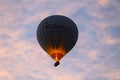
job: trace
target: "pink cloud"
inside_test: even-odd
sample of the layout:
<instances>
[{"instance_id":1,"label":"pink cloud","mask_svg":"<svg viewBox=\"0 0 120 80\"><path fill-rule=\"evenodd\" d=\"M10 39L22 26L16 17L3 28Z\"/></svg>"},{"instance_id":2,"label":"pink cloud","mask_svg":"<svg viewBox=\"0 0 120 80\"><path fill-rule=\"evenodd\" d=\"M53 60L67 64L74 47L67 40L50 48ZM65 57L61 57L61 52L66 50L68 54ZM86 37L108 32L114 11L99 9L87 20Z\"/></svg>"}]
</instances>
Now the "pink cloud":
<instances>
[{"instance_id":1,"label":"pink cloud","mask_svg":"<svg viewBox=\"0 0 120 80\"><path fill-rule=\"evenodd\" d=\"M80 8L82 8L86 5L85 2L83 2L81 1L82 4L80 6L79 2L75 1L77 2L74 2L74 4L71 2L66 1L66 2L63 6L62 4L60 8L58 8L58 10L56 12L57 14L70 16L70 15L74 13Z\"/></svg>"},{"instance_id":2,"label":"pink cloud","mask_svg":"<svg viewBox=\"0 0 120 80\"><path fill-rule=\"evenodd\" d=\"M39 14L39 12L36 14L32 15L23 21L23 24L30 24L34 22L39 21L49 16L50 16L50 12L48 11L45 11L41 12Z\"/></svg>"},{"instance_id":3,"label":"pink cloud","mask_svg":"<svg viewBox=\"0 0 120 80\"><path fill-rule=\"evenodd\" d=\"M2 70L0 72L0 80L13 80L13 79L10 73L6 71Z\"/></svg>"},{"instance_id":4,"label":"pink cloud","mask_svg":"<svg viewBox=\"0 0 120 80\"><path fill-rule=\"evenodd\" d=\"M0 25L1 29L0 30L0 80L4 79L9 80L15 80L17 76L19 79L28 75L35 79L39 79L46 80L49 78L49 80L62 80L60 79L67 80L84 80L86 76L92 76L93 78L101 76L112 80L116 79L120 79L118 69L114 69L109 66L110 67L104 65L105 63L113 54L110 55L103 60L102 60L97 56L102 53L102 52L103 51L99 52L99 48L103 48L102 47L104 44L109 45L119 43L119 41L108 36L105 32L105 28L110 26L113 25L119 25L119 19L115 19L108 21L96 21L96 18L99 19L105 19L107 15L102 14L100 10L99 9L100 6L104 7L108 6L111 2L107 0L95 1L92 2L87 0L85 2L84 0L80 1L71 1L65 0L60 2L60 1L53 0L55 1L49 3L48 1L43 0L37 1L23 0L22 2L18 3L6 1L0 5L0 12L3 14L0 17L1 24ZM72 16L72 14L78 11L78 13L80 8L84 8L89 15L95 18L92 22L91 20L89 24L84 21L82 22L87 25L86 29L82 32L80 32L79 39L76 45L76 47L73 51L75 54L74 50L78 51L76 55L73 54L76 58L71 58L72 55L70 55L66 56L62 61L61 59L61 65L56 68L53 67L54 61L48 56L46 52L42 50L37 41L38 40L34 40L34 42L33 42L29 40L33 40L33 37L31 37L27 40L21 37L27 36L26 32L27 33L32 32L27 30L28 28L30 29L32 28L25 25L31 25L39 21L39 22L44 18L52 14L60 14L68 16ZM90 38L88 34L92 31L96 31L97 35L96 35L99 39L98 43L99 47L96 50L91 47L95 47L88 45L92 48L85 49L83 46L88 46L87 41L88 43ZM83 55L88 58L83 60L78 57L82 55ZM82 23L79 19L78 17L77 20L75 19L78 23ZM35 33L34 31L32 36L35 35L36 37L36 31ZM95 64L91 64L95 61L97 61L97 63ZM53 9L49 8L50 3ZM25 8L26 12L23 12ZM82 25L78 25L78 27L80 26ZM119 53L119 51L116 52ZM103 36L102 38L100 37Z\"/></svg>"},{"instance_id":5,"label":"pink cloud","mask_svg":"<svg viewBox=\"0 0 120 80\"><path fill-rule=\"evenodd\" d=\"M111 0L98 0L97 3L102 6L108 6L111 2Z\"/></svg>"},{"instance_id":6,"label":"pink cloud","mask_svg":"<svg viewBox=\"0 0 120 80\"><path fill-rule=\"evenodd\" d=\"M108 36L106 37L105 38L105 43L112 44L120 43L120 41L117 39L112 38Z\"/></svg>"},{"instance_id":7,"label":"pink cloud","mask_svg":"<svg viewBox=\"0 0 120 80\"><path fill-rule=\"evenodd\" d=\"M112 71L110 72L104 74L106 75L104 75L107 79L112 80L119 80L120 78L119 74L120 76L120 72L116 71Z\"/></svg>"}]
</instances>

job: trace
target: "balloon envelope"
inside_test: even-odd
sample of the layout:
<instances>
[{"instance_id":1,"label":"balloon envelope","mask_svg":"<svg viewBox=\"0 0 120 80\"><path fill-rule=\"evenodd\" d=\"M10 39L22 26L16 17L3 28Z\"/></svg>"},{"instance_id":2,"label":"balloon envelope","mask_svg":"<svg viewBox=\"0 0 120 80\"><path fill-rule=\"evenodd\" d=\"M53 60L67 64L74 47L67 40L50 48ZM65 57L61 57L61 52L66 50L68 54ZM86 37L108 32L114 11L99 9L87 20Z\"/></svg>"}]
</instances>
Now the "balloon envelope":
<instances>
[{"instance_id":1,"label":"balloon envelope","mask_svg":"<svg viewBox=\"0 0 120 80\"><path fill-rule=\"evenodd\" d=\"M38 27L37 30L37 39L41 47L57 62L58 61L71 50L74 46L78 38L78 30L76 25L70 18L60 15L52 15L54 16L50 16L41 21L41 22Z\"/></svg>"}]
</instances>

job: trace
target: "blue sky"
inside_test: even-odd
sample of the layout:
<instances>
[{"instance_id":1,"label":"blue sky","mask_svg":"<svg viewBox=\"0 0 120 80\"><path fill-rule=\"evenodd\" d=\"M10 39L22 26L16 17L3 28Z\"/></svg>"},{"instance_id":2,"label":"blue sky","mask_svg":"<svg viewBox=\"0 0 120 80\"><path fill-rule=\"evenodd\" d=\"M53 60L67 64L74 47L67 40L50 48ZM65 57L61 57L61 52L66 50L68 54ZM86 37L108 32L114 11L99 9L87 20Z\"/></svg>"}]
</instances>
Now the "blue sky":
<instances>
[{"instance_id":1,"label":"blue sky","mask_svg":"<svg viewBox=\"0 0 120 80\"><path fill-rule=\"evenodd\" d=\"M0 3L0 80L120 80L120 1L118 0L61 0L63 1L55 0L1 0ZM61 61L61 65L55 68L54 65L53 67L54 62L39 45L36 38L36 31L39 24L44 18L49 16L52 15L57 15L62 15L66 16L70 18L76 23L79 30L79 37L77 42L75 46Z\"/></svg>"}]
</instances>

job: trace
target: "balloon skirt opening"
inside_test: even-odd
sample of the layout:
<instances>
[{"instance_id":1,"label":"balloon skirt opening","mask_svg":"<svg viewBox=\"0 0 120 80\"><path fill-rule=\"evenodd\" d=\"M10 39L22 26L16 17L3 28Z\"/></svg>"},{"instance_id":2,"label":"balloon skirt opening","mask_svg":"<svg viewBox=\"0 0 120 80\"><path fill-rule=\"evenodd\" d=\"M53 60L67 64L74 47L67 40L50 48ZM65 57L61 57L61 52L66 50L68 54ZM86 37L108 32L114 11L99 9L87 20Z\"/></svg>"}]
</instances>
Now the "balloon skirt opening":
<instances>
[{"instance_id":1,"label":"balloon skirt opening","mask_svg":"<svg viewBox=\"0 0 120 80\"><path fill-rule=\"evenodd\" d=\"M54 53L52 55L51 53L51 57L57 62L58 61L60 61L60 60L64 55L60 53Z\"/></svg>"}]
</instances>

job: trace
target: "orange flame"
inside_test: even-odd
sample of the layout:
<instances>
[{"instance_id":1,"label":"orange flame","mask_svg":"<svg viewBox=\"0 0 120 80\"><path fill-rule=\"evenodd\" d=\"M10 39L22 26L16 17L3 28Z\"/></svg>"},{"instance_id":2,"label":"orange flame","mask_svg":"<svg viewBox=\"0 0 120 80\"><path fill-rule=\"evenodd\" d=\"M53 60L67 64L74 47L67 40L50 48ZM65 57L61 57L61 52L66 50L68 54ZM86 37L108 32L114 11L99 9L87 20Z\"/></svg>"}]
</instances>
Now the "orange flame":
<instances>
[{"instance_id":1,"label":"orange flame","mask_svg":"<svg viewBox=\"0 0 120 80\"><path fill-rule=\"evenodd\" d=\"M48 46L47 44L46 51L55 61L59 61L66 53L65 49L63 48L63 44L60 44L59 48L57 48L55 47L54 49L50 43Z\"/></svg>"}]
</instances>

